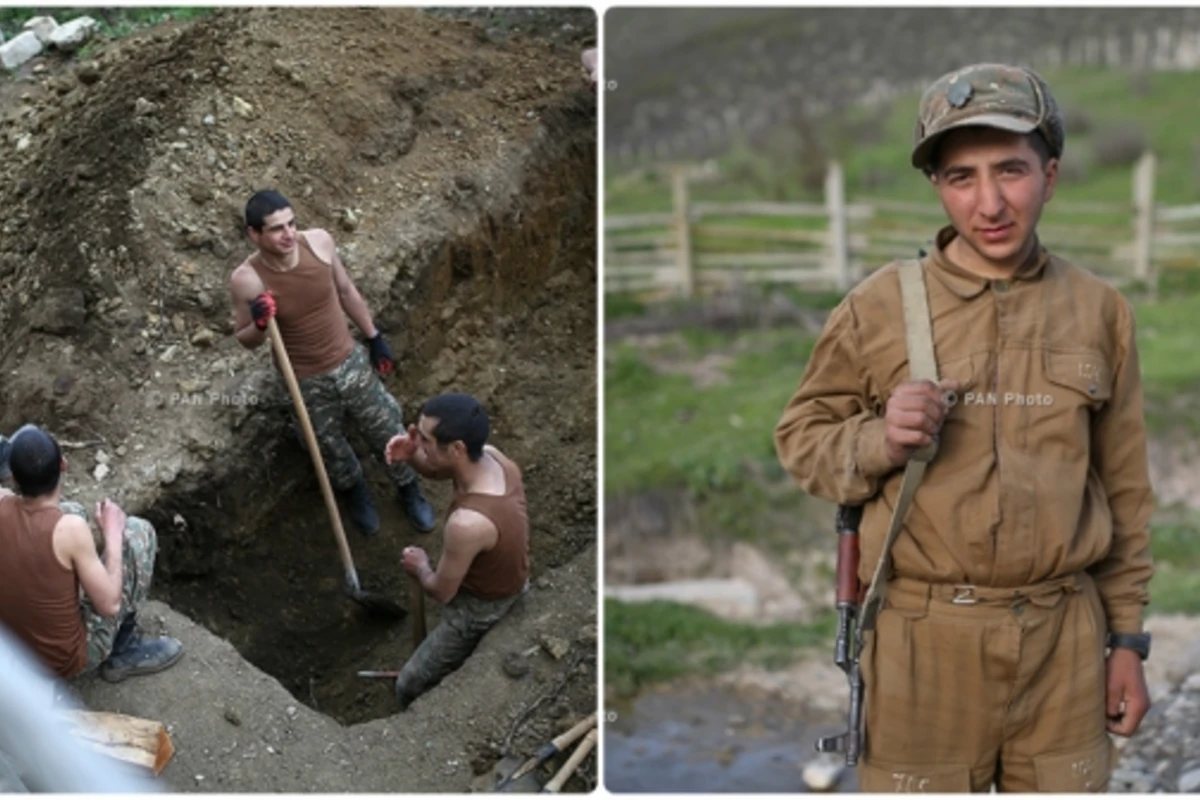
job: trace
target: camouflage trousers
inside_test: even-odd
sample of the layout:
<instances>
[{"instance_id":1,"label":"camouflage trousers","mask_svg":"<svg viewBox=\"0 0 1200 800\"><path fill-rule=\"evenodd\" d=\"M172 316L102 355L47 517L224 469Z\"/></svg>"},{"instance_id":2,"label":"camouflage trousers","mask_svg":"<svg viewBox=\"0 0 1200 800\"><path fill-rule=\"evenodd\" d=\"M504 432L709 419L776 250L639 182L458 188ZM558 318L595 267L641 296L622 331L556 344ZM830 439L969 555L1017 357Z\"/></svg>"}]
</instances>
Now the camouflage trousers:
<instances>
[{"instance_id":1,"label":"camouflage trousers","mask_svg":"<svg viewBox=\"0 0 1200 800\"><path fill-rule=\"evenodd\" d=\"M122 559L123 571L120 609L115 617L105 617L96 611L89 597L80 589L81 612L87 633L88 651L88 663L85 671L94 670L110 655L117 630L125 616L137 610L148 598L157 550L157 535L153 526L145 519L128 516L122 546ZM79 516L91 522L89 515L81 504L69 501L60 502L60 508L64 513ZM103 558L103 540L101 540L100 553Z\"/></svg>"},{"instance_id":2,"label":"camouflage trousers","mask_svg":"<svg viewBox=\"0 0 1200 800\"><path fill-rule=\"evenodd\" d=\"M443 608L441 620L403 666L395 684L396 697L402 709L460 667L473 652L484 635L507 614L524 593L524 589L512 597L495 600L482 599L461 591Z\"/></svg>"},{"instance_id":3,"label":"camouflage trousers","mask_svg":"<svg viewBox=\"0 0 1200 800\"><path fill-rule=\"evenodd\" d=\"M349 490L363 477L362 467L343 431L343 422L348 415L365 439L372 453L382 460L388 441L405 429L402 409L371 368L365 348L357 344L350 355L331 372L300 380L300 391L309 415L330 482L337 490ZM402 462L386 467L397 486L405 485L416 479L416 474L408 464ZM301 430L294 407L292 413L297 432Z\"/></svg>"}]
</instances>

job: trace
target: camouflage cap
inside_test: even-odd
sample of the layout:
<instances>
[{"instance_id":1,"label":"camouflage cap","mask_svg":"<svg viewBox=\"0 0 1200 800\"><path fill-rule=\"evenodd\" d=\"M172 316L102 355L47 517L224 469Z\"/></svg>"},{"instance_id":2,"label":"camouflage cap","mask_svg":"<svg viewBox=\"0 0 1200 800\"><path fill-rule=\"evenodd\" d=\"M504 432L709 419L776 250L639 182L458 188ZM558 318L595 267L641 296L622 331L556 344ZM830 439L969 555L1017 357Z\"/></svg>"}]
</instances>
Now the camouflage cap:
<instances>
[{"instance_id":1,"label":"camouflage cap","mask_svg":"<svg viewBox=\"0 0 1200 800\"><path fill-rule=\"evenodd\" d=\"M1044 79L1028 68L992 63L982 63L964 67L941 76L927 89L920 101L912 161L914 167L926 171L937 142L947 131L964 126L980 125L1018 133L1042 132L1053 157L1061 157L1066 138L1061 113Z\"/></svg>"}]
</instances>

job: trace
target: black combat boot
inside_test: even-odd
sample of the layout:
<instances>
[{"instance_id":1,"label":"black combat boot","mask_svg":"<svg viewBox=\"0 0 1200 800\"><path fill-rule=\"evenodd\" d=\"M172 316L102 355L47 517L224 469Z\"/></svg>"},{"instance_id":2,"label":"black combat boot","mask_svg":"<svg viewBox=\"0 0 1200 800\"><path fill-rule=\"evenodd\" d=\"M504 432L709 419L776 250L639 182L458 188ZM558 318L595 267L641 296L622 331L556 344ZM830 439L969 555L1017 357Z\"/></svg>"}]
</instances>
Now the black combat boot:
<instances>
[{"instance_id":1,"label":"black combat boot","mask_svg":"<svg viewBox=\"0 0 1200 800\"><path fill-rule=\"evenodd\" d=\"M411 482L398 486L399 497L406 514L413 525L420 533L427 533L432 531L436 523L434 511L424 496L418 480L414 478Z\"/></svg>"},{"instance_id":2,"label":"black combat boot","mask_svg":"<svg viewBox=\"0 0 1200 800\"><path fill-rule=\"evenodd\" d=\"M364 477L360 477L357 483L348 490L342 490L341 494L349 509L351 518L360 531L365 535L371 536L377 533L380 527L380 521L377 511L374 506L370 491Z\"/></svg>"},{"instance_id":3,"label":"black combat boot","mask_svg":"<svg viewBox=\"0 0 1200 800\"><path fill-rule=\"evenodd\" d=\"M144 639L136 621L135 614L131 612L125 616L114 638L113 646L109 656L100 666L100 675L106 682L117 683L131 676L155 673L174 665L184 654L181 641L171 637L157 637L153 639Z\"/></svg>"}]
</instances>

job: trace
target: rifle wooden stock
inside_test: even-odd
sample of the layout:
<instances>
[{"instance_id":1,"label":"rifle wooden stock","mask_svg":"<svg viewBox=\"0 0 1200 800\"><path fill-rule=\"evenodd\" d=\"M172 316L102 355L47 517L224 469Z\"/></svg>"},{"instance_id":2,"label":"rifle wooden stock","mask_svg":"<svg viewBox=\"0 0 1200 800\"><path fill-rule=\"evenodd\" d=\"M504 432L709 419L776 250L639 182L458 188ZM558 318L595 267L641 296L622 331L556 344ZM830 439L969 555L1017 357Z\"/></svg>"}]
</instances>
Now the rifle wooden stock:
<instances>
[{"instance_id":1,"label":"rifle wooden stock","mask_svg":"<svg viewBox=\"0 0 1200 800\"><path fill-rule=\"evenodd\" d=\"M856 620L861 602L862 586L857 574L860 556L858 528L861 520L862 507L838 505L835 521L838 537L836 581L836 605L839 619L835 645L835 663L846 673L850 687L850 699L847 717L847 731L840 735L820 738L815 744L817 752L841 752L845 754L847 766L853 766L857 763L861 746L862 683L860 663L861 642L857 635Z\"/></svg>"}]
</instances>

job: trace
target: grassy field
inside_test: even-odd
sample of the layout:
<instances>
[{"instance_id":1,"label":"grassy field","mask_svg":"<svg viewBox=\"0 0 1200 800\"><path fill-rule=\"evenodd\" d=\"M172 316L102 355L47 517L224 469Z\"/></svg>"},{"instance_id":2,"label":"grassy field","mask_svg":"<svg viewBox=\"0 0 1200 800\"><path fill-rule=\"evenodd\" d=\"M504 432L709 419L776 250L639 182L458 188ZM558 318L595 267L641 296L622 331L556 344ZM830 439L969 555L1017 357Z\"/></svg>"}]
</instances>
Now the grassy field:
<instances>
[{"instance_id":1,"label":"grassy field","mask_svg":"<svg viewBox=\"0 0 1200 800\"><path fill-rule=\"evenodd\" d=\"M605 600L605 660L606 682L613 693L608 700L631 696L647 686L690 675L710 676L741 666L784 667L796 660L797 654L832 644L836 629L836 616L832 613L812 625L777 624L757 626L726 621L699 609L663 601L633 604L612 600Z\"/></svg>"},{"instance_id":2,"label":"grassy field","mask_svg":"<svg viewBox=\"0 0 1200 800\"><path fill-rule=\"evenodd\" d=\"M790 549L812 545L830 533L829 506L795 489L774 458L772 428L798 381L815 340L813 335L782 328L736 332L685 329L636 345L617 341L607 346L605 388L605 493L610 496L652 489L686 489L697 509L698 533L706 538L746 540L779 559ZM804 655L804 648L815 642L830 645L829 619L810 627L781 625L759 628L727 622L698 610L663 604L629 606L606 602L606 672L608 684L621 694L684 674L712 674L736 663L768 665ZM1200 353L1189 332L1200 295L1182 295L1158 301L1138 300L1139 342L1150 429L1158 434L1200 435L1200 422L1179 399L1200 397ZM1200 514L1166 507L1157 514L1151 535L1157 571L1151 586L1152 612L1200 614ZM637 306L628 304L621 313L634 315Z\"/></svg>"}]
</instances>

